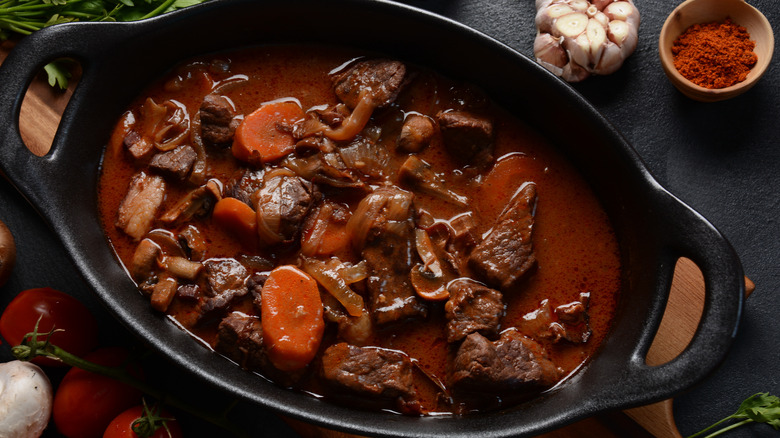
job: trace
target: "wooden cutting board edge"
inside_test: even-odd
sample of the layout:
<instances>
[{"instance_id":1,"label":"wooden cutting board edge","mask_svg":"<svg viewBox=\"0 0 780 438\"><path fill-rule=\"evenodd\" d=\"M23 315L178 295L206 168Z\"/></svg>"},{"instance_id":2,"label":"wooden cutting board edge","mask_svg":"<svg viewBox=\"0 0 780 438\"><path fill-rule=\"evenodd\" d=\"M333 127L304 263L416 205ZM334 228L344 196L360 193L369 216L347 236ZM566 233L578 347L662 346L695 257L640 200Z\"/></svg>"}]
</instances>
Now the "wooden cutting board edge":
<instances>
[{"instance_id":1,"label":"wooden cutting board edge","mask_svg":"<svg viewBox=\"0 0 780 438\"><path fill-rule=\"evenodd\" d=\"M676 266L668 303L658 331L646 358L648 365L659 365L667 362L679 355L687 346L695 332L704 308L705 288L704 279L700 270L690 259L680 258ZM674 420L672 398L657 403L623 411L630 417L657 438L682 438ZM755 284L745 276L745 293L747 298L755 289Z\"/></svg>"}]
</instances>

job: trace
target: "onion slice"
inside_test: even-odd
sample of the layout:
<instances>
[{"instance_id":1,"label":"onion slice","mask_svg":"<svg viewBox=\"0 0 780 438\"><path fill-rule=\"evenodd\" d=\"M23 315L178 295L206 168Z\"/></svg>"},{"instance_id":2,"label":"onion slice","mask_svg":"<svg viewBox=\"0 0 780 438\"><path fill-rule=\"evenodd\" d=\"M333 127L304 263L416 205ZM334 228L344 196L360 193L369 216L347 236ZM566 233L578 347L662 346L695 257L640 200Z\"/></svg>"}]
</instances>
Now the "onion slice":
<instances>
[{"instance_id":1,"label":"onion slice","mask_svg":"<svg viewBox=\"0 0 780 438\"><path fill-rule=\"evenodd\" d=\"M365 310L365 306L363 298L349 287L347 281L340 275L340 271L349 268L337 258L332 258L328 261L323 261L304 257L302 266L303 270L313 277L316 281L340 302L351 316L361 316Z\"/></svg>"}]
</instances>

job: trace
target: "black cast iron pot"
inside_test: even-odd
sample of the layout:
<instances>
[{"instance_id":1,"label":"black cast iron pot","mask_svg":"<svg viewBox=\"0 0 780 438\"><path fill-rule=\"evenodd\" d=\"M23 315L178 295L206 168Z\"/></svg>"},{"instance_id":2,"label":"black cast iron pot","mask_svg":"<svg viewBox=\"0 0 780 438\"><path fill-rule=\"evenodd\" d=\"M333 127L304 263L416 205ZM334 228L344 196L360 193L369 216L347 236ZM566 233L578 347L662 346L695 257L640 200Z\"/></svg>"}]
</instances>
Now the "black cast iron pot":
<instances>
[{"instance_id":1,"label":"black cast iron pot","mask_svg":"<svg viewBox=\"0 0 780 438\"><path fill-rule=\"evenodd\" d=\"M145 22L64 24L48 28L23 39L0 67L0 170L50 223L79 269L111 313L137 335L181 367L214 386L275 411L324 426L369 435L420 437L498 437L535 435L607 410L632 407L671 397L703 379L723 359L733 339L740 317L744 288L742 268L731 246L712 225L657 184L632 148L594 108L567 85L530 60L489 37L444 18L414 8L383 1L239 0L211 2ZM200 345L160 314L153 312L115 257L102 231L96 208L96 186L103 148L117 118L146 85L179 62L194 55L251 45L313 42L360 47L433 68L446 75L477 84L502 105L535 126L563 150L590 182L609 214L618 234L623 263L622 296L611 333L596 356L571 379L535 400L505 410L462 417L418 418L379 412L367 412L334 405L277 386L241 369ZM83 76L63 116L50 153L42 158L29 153L21 139L17 122L25 89L41 66L58 57L72 57L82 64ZM662 366L650 367L643 362L663 314L676 260L682 256L691 258L705 274L706 304L696 335L682 355Z\"/></svg>"}]
</instances>

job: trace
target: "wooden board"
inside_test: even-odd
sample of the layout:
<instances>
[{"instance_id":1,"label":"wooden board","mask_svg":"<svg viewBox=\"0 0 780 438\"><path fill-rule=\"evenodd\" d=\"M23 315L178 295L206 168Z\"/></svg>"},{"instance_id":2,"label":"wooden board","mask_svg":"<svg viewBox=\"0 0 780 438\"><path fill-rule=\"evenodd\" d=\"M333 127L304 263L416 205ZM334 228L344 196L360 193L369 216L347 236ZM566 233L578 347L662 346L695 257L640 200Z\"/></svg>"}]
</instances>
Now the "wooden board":
<instances>
[{"instance_id":1,"label":"wooden board","mask_svg":"<svg viewBox=\"0 0 780 438\"><path fill-rule=\"evenodd\" d=\"M646 359L650 365L662 364L677 356L687 345L692 337L701 315L704 299L704 281L700 271L690 260L680 259L676 268L669 302L658 333ZM655 436L659 438L680 438L673 419L672 400L667 400L649 406L599 415L543 435L546 438L578 438L597 437L602 438ZM22 106L20 117L20 128L24 142L33 153L40 156L45 155L49 149L61 115L74 89L74 82L65 93L54 90L46 84L44 76L40 76L31 83ZM341 438L356 438L351 435L319 428L293 420L285 420L304 437ZM0 42L0 63L4 60L13 45L12 41ZM746 290L749 294L754 288L753 282L746 278Z\"/></svg>"}]
</instances>

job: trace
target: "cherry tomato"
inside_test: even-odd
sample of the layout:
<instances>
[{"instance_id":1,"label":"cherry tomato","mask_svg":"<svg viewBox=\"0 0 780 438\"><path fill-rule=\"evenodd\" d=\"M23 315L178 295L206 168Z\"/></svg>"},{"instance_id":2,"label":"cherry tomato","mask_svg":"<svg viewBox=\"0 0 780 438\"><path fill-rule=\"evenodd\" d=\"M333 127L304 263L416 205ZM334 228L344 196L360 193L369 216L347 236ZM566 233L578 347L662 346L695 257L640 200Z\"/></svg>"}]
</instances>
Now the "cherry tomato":
<instances>
[{"instance_id":1,"label":"cherry tomato","mask_svg":"<svg viewBox=\"0 0 780 438\"><path fill-rule=\"evenodd\" d=\"M130 407L140 403L142 394L139 390L111 378L96 374L77 368L72 368L64 377L55 394L53 408L53 418L58 430L68 438L100 438L108 425L119 414ZM127 350L117 347L99 349L85 356L84 359L101 365L112 366L119 366L128 358Z\"/></svg>"},{"instance_id":2,"label":"cherry tomato","mask_svg":"<svg viewBox=\"0 0 780 438\"><path fill-rule=\"evenodd\" d=\"M49 339L51 343L77 356L82 356L96 347L98 341L97 334L97 323L95 319L86 307L76 299L60 291L46 287L25 290L18 294L9 304L0 317L0 335L12 346L19 345L25 335L33 331L36 323L40 319L37 333L47 333L54 327L63 331L52 334ZM32 361L40 365L63 366L61 362L49 358L37 357ZM46 338L39 337L39 341Z\"/></svg>"},{"instance_id":3,"label":"cherry tomato","mask_svg":"<svg viewBox=\"0 0 780 438\"><path fill-rule=\"evenodd\" d=\"M144 406L139 405L130 408L120 414L111 422L103 435L103 438L140 438L132 429L133 423L144 415ZM160 425L149 438L182 438L182 433L179 424L167 411L164 410L158 413L152 413L160 418L165 419L165 424L168 428L163 427L162 422L156 422L155 425ZM155 409L149 408L153 411Z\"/></svg>"}]
</instances>

